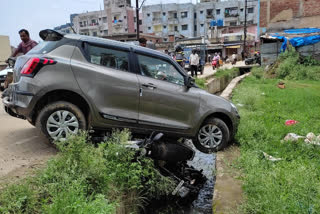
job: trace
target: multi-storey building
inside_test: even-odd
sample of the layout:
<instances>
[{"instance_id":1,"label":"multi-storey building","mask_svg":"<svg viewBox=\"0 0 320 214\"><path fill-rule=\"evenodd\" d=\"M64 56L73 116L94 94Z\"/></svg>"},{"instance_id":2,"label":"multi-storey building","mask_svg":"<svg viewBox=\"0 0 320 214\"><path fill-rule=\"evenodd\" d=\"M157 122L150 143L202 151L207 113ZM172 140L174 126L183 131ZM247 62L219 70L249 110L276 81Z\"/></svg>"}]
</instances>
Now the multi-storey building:
<instances>
[{"instance_id":1,"label":"multi-storey building","mask_svg":"<svg viewBox=\"0 0 320 214\"><path fill-rule=\"evenodd\" d=\"M84 13L79 14L73 18L73 22L72 20L74 30L79 34L84 35L97 36L101 36L108 35L108 20L106 14L104 10L100 10L102 11L95 11Z\"/></svg>"},{"instance_id":2,"label":"multi-storey building","mask_svg":"<svg viewBox=\"0 0 320 214\"><path fill-rule=\"evenodd\" d=\"M222 33L232 33L232 28L242 26L244 25L244 1L234 0L225 1L211 0L202 0L201 2L195 5L190 3L186 4L163 4L144 6L143 8L143 29L144 33L160 35L165 39L169 39L172 34L180 34L186 37L206 37L211 38L219 35ZM258 1L249 1L247 8L247 25L257 25ZM216 30L216 34L214 34L214 30Z\"/></svg>"},{"instance_id":3,"label":"multi-storey building","mask_svg":"<svg viewBox=\"0 0 320 214\"><path fill-rule=\"evenodd\" d=\"M143 21L143 32L149 34L154 34L157 36L161 36L165 42L168 41L173 41L177 38L186 37L195 37L193 28L194 24L194 16L193 18L195 8L192 3L180 4L174 4L166 4L150 5L142 7Z\"/></svg>"},{"instance_id":4,"label":"multi-storey building","mask_svg":"<svg viewBox=\"0 0 320 214\"><path fill-rule=\"evenodd\" d=\"M74 29L74 32L78 34L94 36L103 37L110 36L136 33L136 28L137 22L135 9L131 5L130 0L104 0L104 10L94 11L78 14L71 14L71 22L54 28L55 30L59 30L66 33L72 33ZM142 33L142 29L140 32ZM140 23L141 25L141 18Z\"/></svg>"}]
</instances>

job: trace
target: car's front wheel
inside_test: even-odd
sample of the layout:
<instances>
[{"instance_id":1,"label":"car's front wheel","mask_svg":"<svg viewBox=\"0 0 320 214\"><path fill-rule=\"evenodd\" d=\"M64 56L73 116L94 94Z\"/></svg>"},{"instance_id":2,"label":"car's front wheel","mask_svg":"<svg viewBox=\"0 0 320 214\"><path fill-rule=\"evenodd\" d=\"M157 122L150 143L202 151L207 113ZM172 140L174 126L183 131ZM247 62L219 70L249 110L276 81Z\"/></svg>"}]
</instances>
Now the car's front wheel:
<instances>
[{"instance_id":1,"label":"car's front wheel","mask_svg":"<svg viewBox=\"0 0 320 214\"><path fill-rule=\"evenodd\" d=\"M42 109L37 118L36 125L37 128L52 141L62 141L66 140L68 136L77 134L81 130L86 130L86 119L82 111L75 105L71 103L63 101L60 101L49 104Z\"/></svg>"},{"instance_id":2,"label":"car's front wheel","mask_svg":"<svg viewBox=\"0 0 320 214\"><path fill-rule=\"evenodd\" d=\"M222 150L224 148L227 146L230 138L230 132L228 127L225 123L225 122L218 118L209 118L201 126L195 139L193 139L193 143L198 150L205 153L210 153Z\"/></svg>"}]
</instances>

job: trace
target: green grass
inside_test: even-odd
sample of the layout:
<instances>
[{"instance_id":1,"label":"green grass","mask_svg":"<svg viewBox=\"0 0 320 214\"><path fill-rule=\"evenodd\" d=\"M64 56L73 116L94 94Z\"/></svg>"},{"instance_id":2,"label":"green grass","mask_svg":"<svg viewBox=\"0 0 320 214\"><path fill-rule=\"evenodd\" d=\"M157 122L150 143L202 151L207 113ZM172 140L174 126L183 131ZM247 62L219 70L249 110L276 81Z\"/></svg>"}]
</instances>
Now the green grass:
<instances>
[{"instance_id":1,"label":"green grass","mask_svg":"<svg viewBox=\"0 0 320 214\"><path fill-rule=\"evenodd\" d=\"M300 54L294 50L296 49L290 48L289 47L289 51L285 51L287 52L281 54L278 60L275 64L271 70L271 72L275 73L278 78L286 79L291 80L320 80L320 61L315 60L310 57L303 57L298 55Z\"/></svg>"},{"instance_id":2,"label":"green grass","mask_svg":"<svg viewBox=\"0 0 320 214\"><path fill-rule=\"evenodd\" d=\"M216 73L214 75L216 78L229 77L233 78L237 76L239 76L240 72L238 68L232 68L230 69L218 69Z\"/></svg>"},{"instance_id":3,"label":"green grass","mask_svg":"<svg viewBox=\"0 0 320 214\"><path fill-rule=\"evenodd\" d=\"M87 136L83 134L79 136L73 136L66 142L58 145L60 152L56 157L49 161L46 168L40 171L34 176L15 184L11 184L2 188L0 194L0 213L46 213L51 214L60 213L69 214L88 213L92 214L99 213L137 213L140 206L144 203L146 199L156 198L161 196L170 194L174 187L173 181L163 176L154 168L153 161L147 158L139 157L134 161L135 152L124 147L122 143L128 141L130 134L126 131L122 132L114 132L108 142L99 144L98 147L87 142Z\"/></svg>"},{"instance_id":4,"label":"green grass","mask_svg":"<svg viewBox=\"0 0 320 214\"><path fill-rule=\"evenodd\" d=\"M201 78L196 78L195 81L196 85L200 88L206 90L207 86L206 88L206 80Z\"/></svg>"},{"instance_id":5,"label":"green grass","mask_svg":"<svg viewBox=\"0 0 320 214\"><path fill-rule=\"evenodd\" d=\"M236 104L243 104L238 107L241 117L241 121L236 138L240 144L241 156L239 160L239 166L243 171L243 187L245 194L246 201L242 207L242 213L259 213L263 214L272 213L292 213L303 214L320 213L320 146L308 145L301 140L297 142L281 142L288 132L306 136L310 132L320 135L320 83L315 81L285 81L286 85L286 89L281 89L277 88L278 79L265 79L262 74L263 70L255 70L256 74L249 77L243 81L235 91L232 101ZM272 162L264 158L262 152L265 152L277 158L283 158L283 160L278 162ZM285 126L285 120L292 119L299 121L299 123L293 126Z\"/></svg>"}]
</instances>

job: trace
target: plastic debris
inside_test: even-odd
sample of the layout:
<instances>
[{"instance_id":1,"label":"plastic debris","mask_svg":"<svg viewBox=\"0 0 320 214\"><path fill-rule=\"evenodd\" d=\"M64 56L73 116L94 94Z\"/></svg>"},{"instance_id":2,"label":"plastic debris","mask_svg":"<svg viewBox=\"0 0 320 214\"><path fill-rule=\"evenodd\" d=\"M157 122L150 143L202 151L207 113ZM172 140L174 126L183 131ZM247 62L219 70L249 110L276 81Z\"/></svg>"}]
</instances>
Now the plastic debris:
<instances>
[{"instance_id":1,"label":"plastic debris","mask_svg":"<svg viewBox=\"0 0 320 214\"><path fill-rule=\"evenodd\" d=\"M285 136L284 141L298 141L298 139L304 139L305 137L304 136L300 136L294 133L289 133Z\"/></svg>"},{"instance_id":2,"label":"plastic debris","mask_svg":"<svg viewBox=\"0 0 320 214\"><path fill-rule=\"evenodd\" d=\"M313 133L311 132L307 134L305 141L305 143L315 145L319 145L320 147L320 134L318 137Z\"/></svg>"},{"instance_id":3,"label":"plastic debris","mask_svg":"<svg viewBox=\"0 0 320 214\"><path fill-rule=\"evenodd\" d=\"M271 161L274 162L284 160L281 158L276 158L272 156L267 154L268 153L263 152L263 154L266 159Z\"/></svg>"},{"instance_id":4,"label":"plastic debris","mask_svg":"<svg viewBox=\"0 0 320 214\"><path fill-rule=\"evenodd\" d=\"M294 125L300 122L293 120L286 120L285 125L288 126Z\"/></svg>"},{"instance_id":5,"label":"plastic debris","mask_svg":"<svg viewBox=\"0 0 320 214\"><path fill-rule=\"evenodd\" d=\"M243 104L237 104L237 106L242 107L245 105Z\"/></svg>"}]
</instances>

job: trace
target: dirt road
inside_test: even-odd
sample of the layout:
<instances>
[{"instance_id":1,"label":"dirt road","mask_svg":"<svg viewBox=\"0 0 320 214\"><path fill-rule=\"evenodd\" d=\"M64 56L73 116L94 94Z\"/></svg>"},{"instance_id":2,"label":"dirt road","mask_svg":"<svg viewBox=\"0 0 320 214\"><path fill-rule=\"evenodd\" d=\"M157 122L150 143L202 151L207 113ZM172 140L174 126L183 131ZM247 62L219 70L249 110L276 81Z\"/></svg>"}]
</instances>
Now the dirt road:
<instances>
[{"instance_id":1,"label":"dirt road","mask_svg":"<svg viewBox=\"0 0 320 214\"><path fill-rule=\"evenodd\" d=\"M48 144L44 142L46 142L44 138L40 136L35 127L31 125L25 120L23 120L9 116L4 110L1 98L0 101L0 182L9 178L18 177L23 177L31 169L36 167L42 164L51 157L56 154L56 150Z\"/></svg>"}]
</instances>

